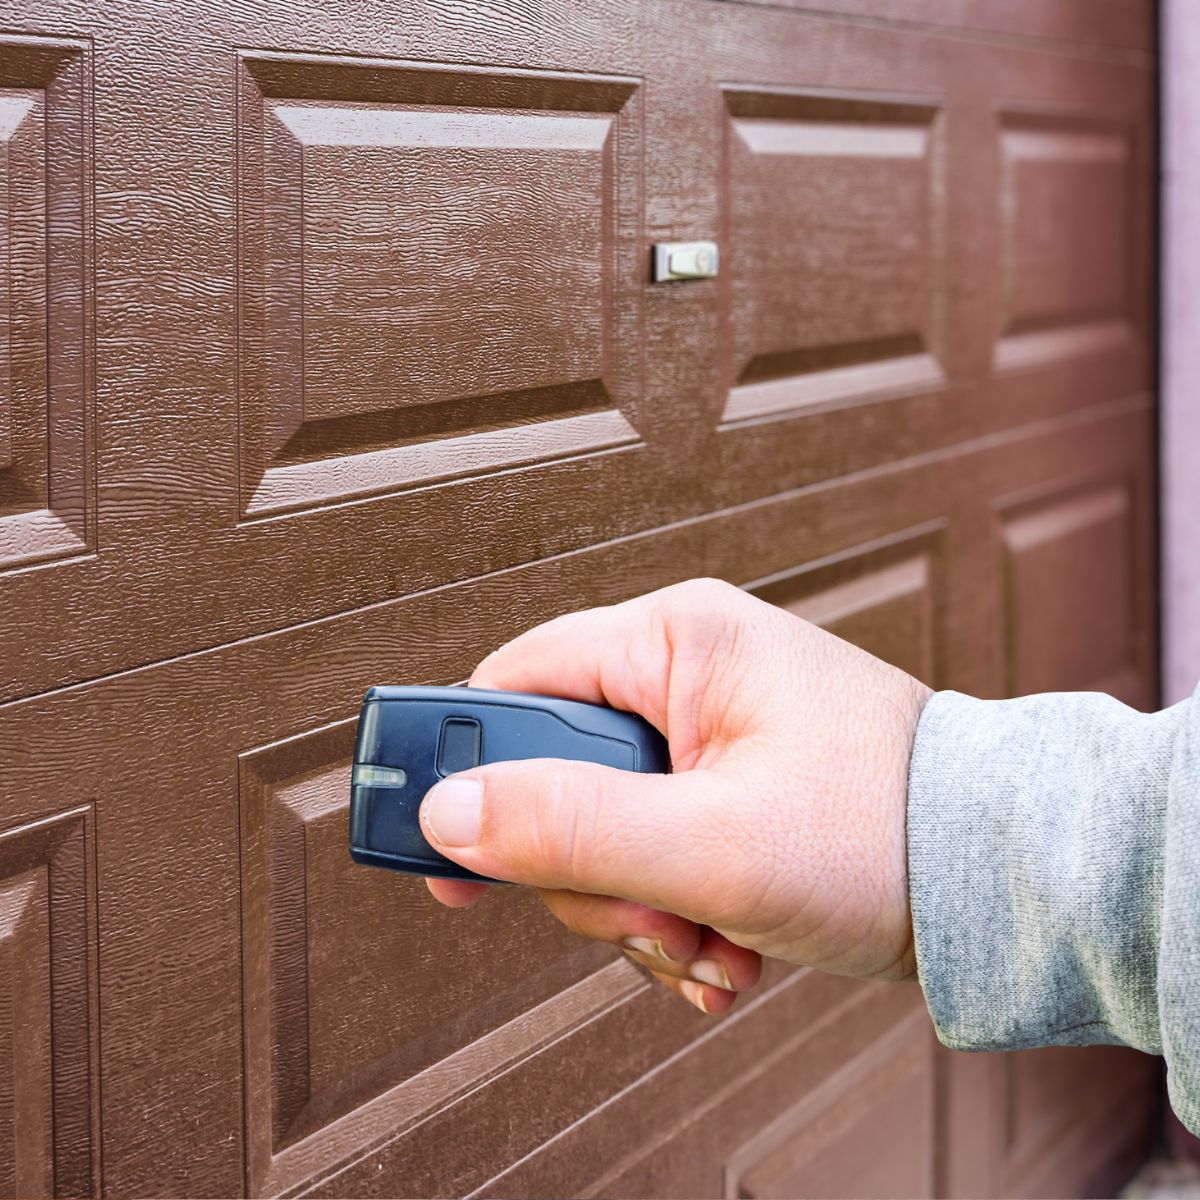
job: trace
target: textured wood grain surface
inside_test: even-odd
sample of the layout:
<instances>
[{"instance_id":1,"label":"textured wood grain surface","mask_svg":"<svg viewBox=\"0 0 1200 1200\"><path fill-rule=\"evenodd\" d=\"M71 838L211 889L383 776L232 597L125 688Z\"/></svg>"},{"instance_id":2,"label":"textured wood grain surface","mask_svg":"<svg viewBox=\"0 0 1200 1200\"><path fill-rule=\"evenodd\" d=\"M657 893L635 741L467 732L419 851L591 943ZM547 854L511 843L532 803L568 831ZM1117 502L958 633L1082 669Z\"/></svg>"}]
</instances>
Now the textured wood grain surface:
<instances>
[{"instance_id":1,"label":"textured wood grain surface","mask_svg":"<svg viewBox=\"0 0 1200 1200\"><path fill-rule=\"evenodd\" d=\"M705 573L730 579L934 683L988 696L1041 688L1104 688L1139 706L1156 703L1151 269L1154 69L1149 5L1131 0L823 0L817 4L609 0L156 4L0 3L0 905L0 1195L1070 1195L1119 1174L1150 1130L1153 1065L1123 1050L963 1057L936 1048L915 988L876 988L771 964L763 988L716 1024L686 1010L608 948L578 942L515 889L464 915L433 906L419 883L352 866L345 852L346 783L356 705L368 684L461 681L486 651L537 620ZM717 279L651 284L653 242L717 240Z\"/></svg>"}]
</instances>

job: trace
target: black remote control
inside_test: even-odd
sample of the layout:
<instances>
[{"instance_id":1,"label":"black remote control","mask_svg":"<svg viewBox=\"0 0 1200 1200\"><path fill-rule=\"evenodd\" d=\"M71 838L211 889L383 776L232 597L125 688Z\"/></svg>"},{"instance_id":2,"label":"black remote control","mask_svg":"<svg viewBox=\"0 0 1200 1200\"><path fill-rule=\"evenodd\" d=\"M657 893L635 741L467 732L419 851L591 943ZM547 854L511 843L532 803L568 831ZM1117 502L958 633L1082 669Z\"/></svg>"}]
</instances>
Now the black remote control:
<instances>
[{"instance_id":1,"label":"black remote control","mask_svg":"<svg viewBox=\"0 0 1200 1200\"><path fill-rule=\"evenodd\" d=\"M642 717L602 706L544 696L457 687L373 687L364 696L355 748L350 805L350 854L356 862L420 875L495 882L457 865L434 850L425 839L417 815L425 793L443 777L479 765L507 760L550 758L590 761L622 769L650 773L666 773L671 765L666 740Z\"/></svg>"}]
</instances>

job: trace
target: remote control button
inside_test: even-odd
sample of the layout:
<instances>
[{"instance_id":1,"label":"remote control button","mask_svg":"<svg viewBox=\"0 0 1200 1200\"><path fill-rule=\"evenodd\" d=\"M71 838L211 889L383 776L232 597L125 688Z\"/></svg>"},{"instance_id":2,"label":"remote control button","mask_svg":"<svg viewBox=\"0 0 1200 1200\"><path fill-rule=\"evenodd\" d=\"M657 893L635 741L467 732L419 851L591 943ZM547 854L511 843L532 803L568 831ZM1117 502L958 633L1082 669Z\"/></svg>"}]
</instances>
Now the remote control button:
<instances>
[{"instance_id":1,"label":"remote control button","mask_svg":"<svg viewBox=\"0 0 1200 1200\"><path fill-rule=\"evenodd\" d=\"M437 759L437 773L443 776L468 769L480 764L481 755L481 726L479 720L463 717L448 717L442 722Z\"/></svg>"}]
</instances>

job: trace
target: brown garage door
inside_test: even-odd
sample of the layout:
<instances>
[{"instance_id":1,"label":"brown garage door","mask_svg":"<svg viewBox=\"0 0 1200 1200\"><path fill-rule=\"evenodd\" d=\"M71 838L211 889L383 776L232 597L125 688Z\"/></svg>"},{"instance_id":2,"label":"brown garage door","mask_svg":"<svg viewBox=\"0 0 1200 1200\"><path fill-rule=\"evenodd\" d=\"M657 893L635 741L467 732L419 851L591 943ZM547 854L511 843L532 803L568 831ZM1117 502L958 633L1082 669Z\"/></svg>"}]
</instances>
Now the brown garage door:
<instances>
[{"instance_id":1,"label":"brown garage door","mask_svg":"<svg viewBox=\"0 0 1200 1200\"><path fill-rule=\"evenodd\" d=\"M347 767L357 700L369 683L460 681L486 650L541 618L706 572L730 578L929 679L983 696L1051 688L1106 688L1139 705L1155 701L1149 236L1154 68L1149 5L1138 0L830 0L811 6L680 0L334 0L330 3L0 1L0 1194L571 1194L765 1196L1075 1193L1135 1152L1148 1130L1151 1063L1117 1050L958 1057L935 1048L916 988L874 987L776 966L724 1021L689 1012L610 949L576 941L515 890L464 916L434 906L420 882L351 866L346 851ZM716 280L651 283L653 243L715 240L723 256Z\"/></svg>"}]
</instances>

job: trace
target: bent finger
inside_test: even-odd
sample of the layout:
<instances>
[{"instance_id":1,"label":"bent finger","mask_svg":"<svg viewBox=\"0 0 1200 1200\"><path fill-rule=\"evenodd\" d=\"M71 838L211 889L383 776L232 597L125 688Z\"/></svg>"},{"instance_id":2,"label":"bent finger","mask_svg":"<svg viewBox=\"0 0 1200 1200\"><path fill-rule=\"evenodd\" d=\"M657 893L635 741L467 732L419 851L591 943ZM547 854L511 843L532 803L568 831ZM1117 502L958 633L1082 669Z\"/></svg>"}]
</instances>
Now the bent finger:
<instances>
[{"instance_id":1,"label":"bent finger","mask_svg":"<svg viewBox=\"0 0 1200 1200\"><path fill-rule=\"evenodd\" d=\"M669 990L705 1014L717 1016L724 1015L732 1008L737 998L736 993L717 987L689 980L683 980L653 970L649 973Z\"/></svg>"},{"instance_id":2,"label":"bent finger","mask_svg":"<svg viewBox=\"0 0 1200 1200\"><path fill-rule=\"evenodd\" d=\"M632 901L609 896L581 893L569 890L541 889L540 894L547 907L566 927L583 936L627 948L646 956L648 961L681 964L694 956L702 941L702 932L697 924L684 918Z\"/></svg>"},{"instance_id":3,"label":"bent finger","mask_svg":"<svg viewBox=\"0 0 1200 1200\"><path fill-rule=\"evenodd\" d=\"M639 713L662 732L666 731L668 681L670 674L670 646L645 596L614 606L596 608L561 616L525 632L492 653L479 664L468 682L471 687L538 693L563 697Z\"/></svg>"},{"instance_id":4,"label":"bent finger","mask_svg":"<svg viewBox=\"0 0 1200 1200\"><path fill-rule=\"evenodd\" d=\"M735 992L747 990L757 985L762 974L762 959L758 953L735 944L715 930L705 928L693 953L687 960L662 962L637 954L638 961L654 971L682 980L689 979ZM635 954L641 948L633 947Z\"/></svg>"},{"instance_id":5,"label":"bent finger","mask_svg":"<svg viewBox=\"0 0 1200 1200\"><path fill-rule=\"evenodd\" d=\"M453 908L467 908L475 904L487 893L490 885L471 881L432 877L427 877L425 881L429 891L443 905Z\"/></svg>"}]
</instances>

